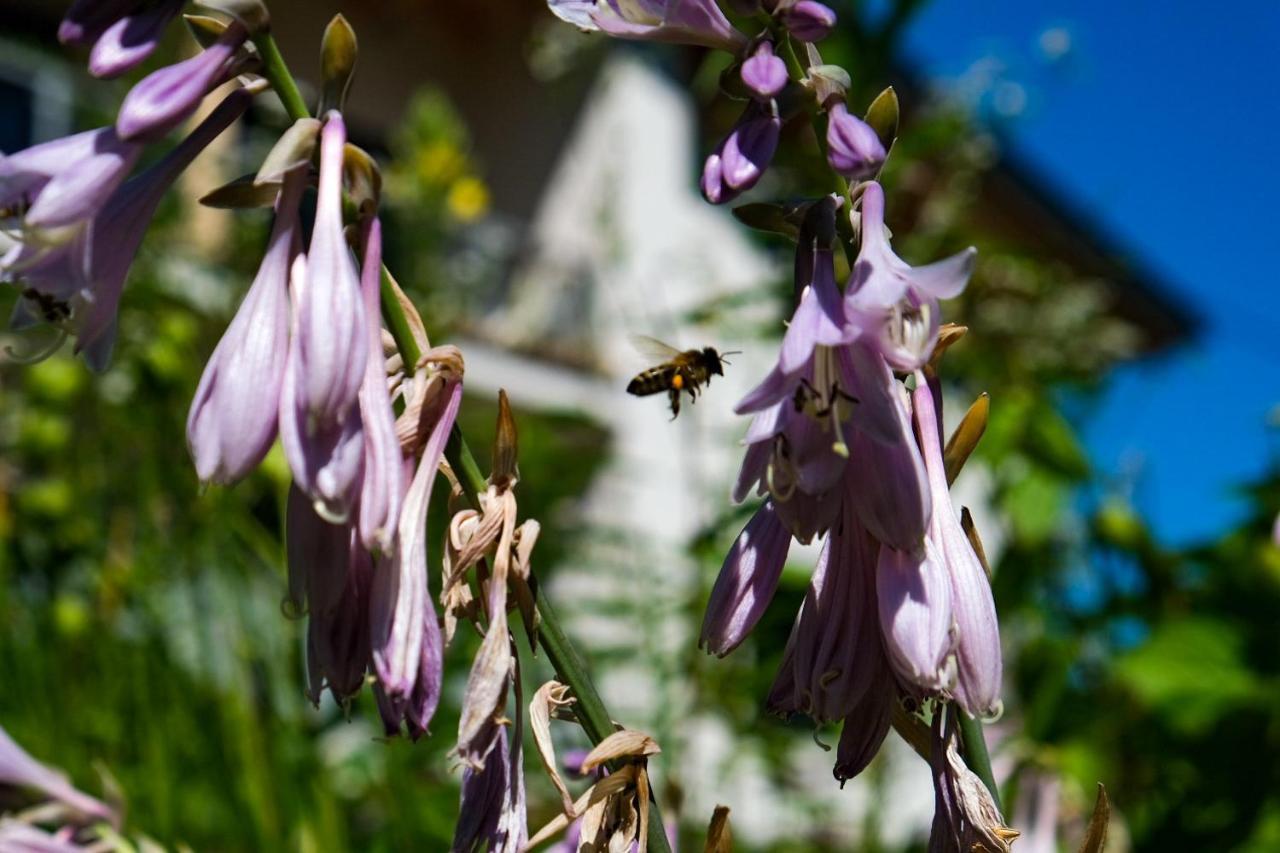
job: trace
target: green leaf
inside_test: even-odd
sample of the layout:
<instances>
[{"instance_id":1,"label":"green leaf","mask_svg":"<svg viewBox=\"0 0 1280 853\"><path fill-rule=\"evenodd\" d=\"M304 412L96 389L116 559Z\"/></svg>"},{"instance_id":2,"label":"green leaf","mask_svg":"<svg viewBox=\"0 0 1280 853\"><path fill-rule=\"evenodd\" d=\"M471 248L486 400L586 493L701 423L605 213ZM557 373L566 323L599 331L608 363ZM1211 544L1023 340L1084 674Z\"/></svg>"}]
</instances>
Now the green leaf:
<instances>
[{"instance_id":1,"label":"green leaf","mask_svg":"<svg viewBox=\"0 0 1280 853\"><path fill-rule=\"evenodd\" d=\"M864 119L876 133L886 152L889 152L896 140L899 122L899 102L893 86L887 88L876 97L869 107Z\"/></svg>"},{"instance_id":2,"label":"green leaf","mask_svg":"<svg viewBox=\"0 0 1280 853\"><path fill-rule=\"evenodd\" d=\"M1119 660L1115 668L1116 675L1139 699L1168 720L1175 727L1190 734L1202 732L1210 728L1226 713L1259 697L1261 685L1241 659L1242 639L1235 628L1227 622L1204 617L1192 617L1158 626L1148 642Z\"/></svg>"}]
</instances>

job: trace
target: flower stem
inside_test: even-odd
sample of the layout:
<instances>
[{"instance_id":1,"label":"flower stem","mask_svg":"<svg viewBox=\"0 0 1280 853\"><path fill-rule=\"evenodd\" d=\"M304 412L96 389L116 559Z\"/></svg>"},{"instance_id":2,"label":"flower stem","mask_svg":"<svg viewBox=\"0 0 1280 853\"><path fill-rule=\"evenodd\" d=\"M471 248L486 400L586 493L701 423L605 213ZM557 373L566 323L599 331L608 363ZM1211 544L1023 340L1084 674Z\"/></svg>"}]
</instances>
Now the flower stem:
<instances>
[{"instance_id":1,"label":"flower stem","mask_svg":"<svg viewBox=\"0 0 1280 853\"><path fill-rule=\"evenodd\" d=\"M258 51L263 64L262 74L269 81L279 97L286 112L293 121L310 116L310 112L293 77L289 71L276 42L269 31L261 31L254 34L252 39Z\"/></svg>"},{"instance_id":2,"label":"flower stem","mask_svg":"<svg viewBox=\"0 0 1280 853\"><path fill-rule=\"evenodd\" d=\"M955 705L953 711L957 718L963 747L962 755L967 765L981 780L990 793L997 809L1001 809L999 790L994 778L990 758L983 731L983 726L980 720L970 716Z\"/></svg>"}]
</instances>

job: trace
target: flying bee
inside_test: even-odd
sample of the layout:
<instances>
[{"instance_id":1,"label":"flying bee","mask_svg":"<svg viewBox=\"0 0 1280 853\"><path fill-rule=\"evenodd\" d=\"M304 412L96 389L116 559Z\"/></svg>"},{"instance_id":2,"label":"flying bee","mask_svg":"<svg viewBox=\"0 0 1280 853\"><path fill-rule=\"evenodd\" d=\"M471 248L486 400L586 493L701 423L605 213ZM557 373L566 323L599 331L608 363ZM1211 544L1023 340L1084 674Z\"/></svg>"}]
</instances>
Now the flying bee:
<instances>
[{"instance_id":1,"label":"flying bee","mask_svg":"<svg viewBox=\"0 0 1280 853\"><path fill-rule=\"evenodd\" d=\"M636 396L647 396L663 392L667 392L673 420L679 415L681 391L687 392L692 402L696 402L701 386L709 383L712 375L724 375L723 365L730 363L723 357L736 352L719 353L714 347L682 351L647 336L633 335L630 341L642 355L661 362L637 374L627 386L627 392Z\"/></svg>"}]
</instances>

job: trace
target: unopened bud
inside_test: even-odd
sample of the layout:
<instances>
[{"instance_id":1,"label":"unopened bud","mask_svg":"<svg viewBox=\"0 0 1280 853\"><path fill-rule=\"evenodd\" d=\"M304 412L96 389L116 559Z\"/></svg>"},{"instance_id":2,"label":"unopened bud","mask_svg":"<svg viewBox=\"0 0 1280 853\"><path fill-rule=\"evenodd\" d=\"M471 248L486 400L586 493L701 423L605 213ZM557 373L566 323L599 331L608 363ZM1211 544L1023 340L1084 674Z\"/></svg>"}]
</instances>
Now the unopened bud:
<instances>
[{"instance_id":1,"label":"unopened bud","mask_svg":"<svg viewBox=\"0 0 1280 853\"><path fill-rule=\"evenodd\" d=\"M262 0L202 0L198 5L208 9L226 14L240 21L250 33L264 32L270 29L270 17L267 9Z\"/></svg>"},{"instance_id":2,"label":"unopened bud","mask_svg":"<svg viewBox=\"0 0 1280 853\"><path fill-rule=\"evenodd\" d=\"M899 120L899 102L894 87L888 87L877 96L869 107L865 116L865 121L875 132L887 154L896 139Z\"/></svg>"},{"instance_id":3,"label":"unopened bud","mask_svg":"<svg viewBox=\"0 0 1280 853\"><path fill-rule=\"evenodd\" d=\"M257 176L251 174L242 176L207 193L198 200L200 204L207 207L219 209L247 209L272 207L279 193L280 181L268 182L264 183L257 180Z\"/></svg>"},{"instance_id":4,"label":"unopened bud","mask_svg":"<svg viewBox=\"0 0 1280 853\"><path fill-rule=\"evenodd\" d=\"M349 197L356 208L357 214L361 219L375 214L378 208L382 182L380 171L373 157L357 146L347 142L344 151L344 169Z\"/></svg>"},{"instance_id":5,"label":"unopened bud","mask_svg":"<svg viewBox=\"0 0 1280 853\"><path fill-rule=\"evenodd\" d=\"M785 62L775 55L773 44L767 41L761 41L751 56L742 64L740 73L742 81L756 97L767 99L777 95L785 87L788 80L788 74Z\"/></svg>"},{"instance_id":6,"label":"unopened bud","mask_svg":"<svg viewBox=\"0 0 1280 853\"><path fill-rule=\"evenodd\" d=\"M211 16L188 14L183 17L190 33L202 49L207 49L217 42L218 38L225 32L227 25L226 21Z\"/></svg>"},{"instance_id":7,"label":"unopened bud","mask_svg":"<svg viewBox=\"0 0 1280 853\"><path fill-rule=\"evenodd\" d=\"M321 66L322 92L318 114L323 115L330 109L343 110L347 93L356 67L358 48L355 32L343 14L337 14L328 24L323 34L321 50Z\"/></svg>"},{"instance_id":8,"label":"unopened bud","mask_svg":"<svg viewBox=\"0 0 1280 853\"><path fill-rule=\"evenodd\" d=\"M293 125L281 135L264 160L254 180L260 184L278 184L286 173L296 168L309 164L312 160L321 128L321 121L313 118L304 118L296 120Z\"/></svg>"},{"instance_id":9,"label":"unopened bud","mask_svg":"<svg viewBox=\"0 0 1280 853\"><path fill-rule=\"evenodd\" d=\"M886 151L874 129L867 123L849 113L843 99L832 102L827 111L828 120L826 138L828 161L834 171L850 180L860 180L874 177L884 163Z\"/></svg>"},{"instance_id":10,"label":"unopened bud","mask_svg":"<svg viewBox=\"0 0 1280 853\"><path fill-rule=\"evenodd\" d=\"M824 4L810 0L800 0L785 7L780 13L780 19L793 37L804 42L815 42L824 39L832 32L837 20L835 12Z\"/></svg>"},{"instance_id":11,"label":"unopened bud","mask_svg":"<svg viewBox=\"0 0 1280 853\"><path fill-rule=\"evenodd\" d=\"M943 453L948 485L953 484L963 466L976 447L984 432L988 421L990 402L990 396L984 391L971 406L948 441Z\"/></svg>"},{"instance_id":12,"label":"unopened bud","mask_svg":"<svg viewBox=\"0 0 1280 853\"><path fill-rule=\"evenodd\" d=\"M518 437L516 425L505 390L500 390L498 402L499 409L492 455L492 467L490 483L500 489L510 488L518 478Z\"/></svg>"}]
</instances>

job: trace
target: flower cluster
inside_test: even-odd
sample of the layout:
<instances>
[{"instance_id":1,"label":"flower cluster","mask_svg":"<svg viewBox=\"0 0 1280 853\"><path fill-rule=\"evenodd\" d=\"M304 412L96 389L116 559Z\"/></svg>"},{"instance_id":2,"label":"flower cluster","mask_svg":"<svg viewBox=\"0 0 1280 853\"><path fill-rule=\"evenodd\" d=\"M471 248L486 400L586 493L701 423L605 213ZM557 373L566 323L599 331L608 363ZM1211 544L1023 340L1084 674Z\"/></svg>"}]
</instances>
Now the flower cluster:
<instances>
[{"instance_id":1,"label":"flower cluster","mask_svg":"<svg viewBox=\"0 0 1280 853\"><path fill-rule=\"evenodd\" d=\"M836 24L830 8L809 0L757 0L736 5L767 24L755 39L737 32L712 0L548 0L554 13L584 29L599 30L621 38L673 41L731 51L736 62L721 80L730 95L746 101L741 117L705 160L700 189L709 203L725 203L756 186L774 158L785 121L808 112L840 193L775 211L797 237L794 308L773 370L737 404L737 412L752 416L734 499L740 502L754 491L766 498L734 543L712 591L701 634L701 646L721 657L736 648L759 621L775 591L793 539L805 543L823 537L821 553L766 704L779 715L805 713L819 723L844 720L834 773L841 781L859 773L876 754L899 708L924 709L940 721L952 702L970 716L999 714L1002 662L996 613L984 565L952 505L941 431L942 396L933 361L942 329L940 303L963 292L975 263L973 248L932 264L912 267L894 253L885 224L885 192L878 178L897 128L896 101L888 91L861 120L848 109L848 72L823 62L815 46ZM948 728L935 748L940 821L952 830L973 818L961 805L959 761L941 760L953 746ZM836 252L849 258L850 275L842 288L837 281ZM979 837L966 829L950 833L956 844ZM940 849L951 849L945 830L934 831Z\"/></svg>"},{"instance_id":2,"label":"flower cluster","mask_svg":"<svg viewBox=\"0 0 1280 853\"><path fill-rule=\"evenodd\" d=\"M128 273L146 230L164 194L193 159L244 112L259 84L251 82L234 90L169 153L135 176L129 177L147 147L189 119L211 91L253 69L257 59L247 45L250 26L236 18L225 24L211 24L217 31L208 47L193 57L148 74L128 92L113 125L46 142L0 158L0 221L17 242L0 259L0 280L15 285L21 292L10 326L19 331L45 322L59 331L55 348L70 334L77 338L76 348L96 370L106 368L114 342L116 313ZM165 25L176 14L182 3L109 3L80 0L68 14L58 33L65 43L94 44L89 66L100 76L113 76L137 65L150 54Z\"/></svg>"}]
</instances>

